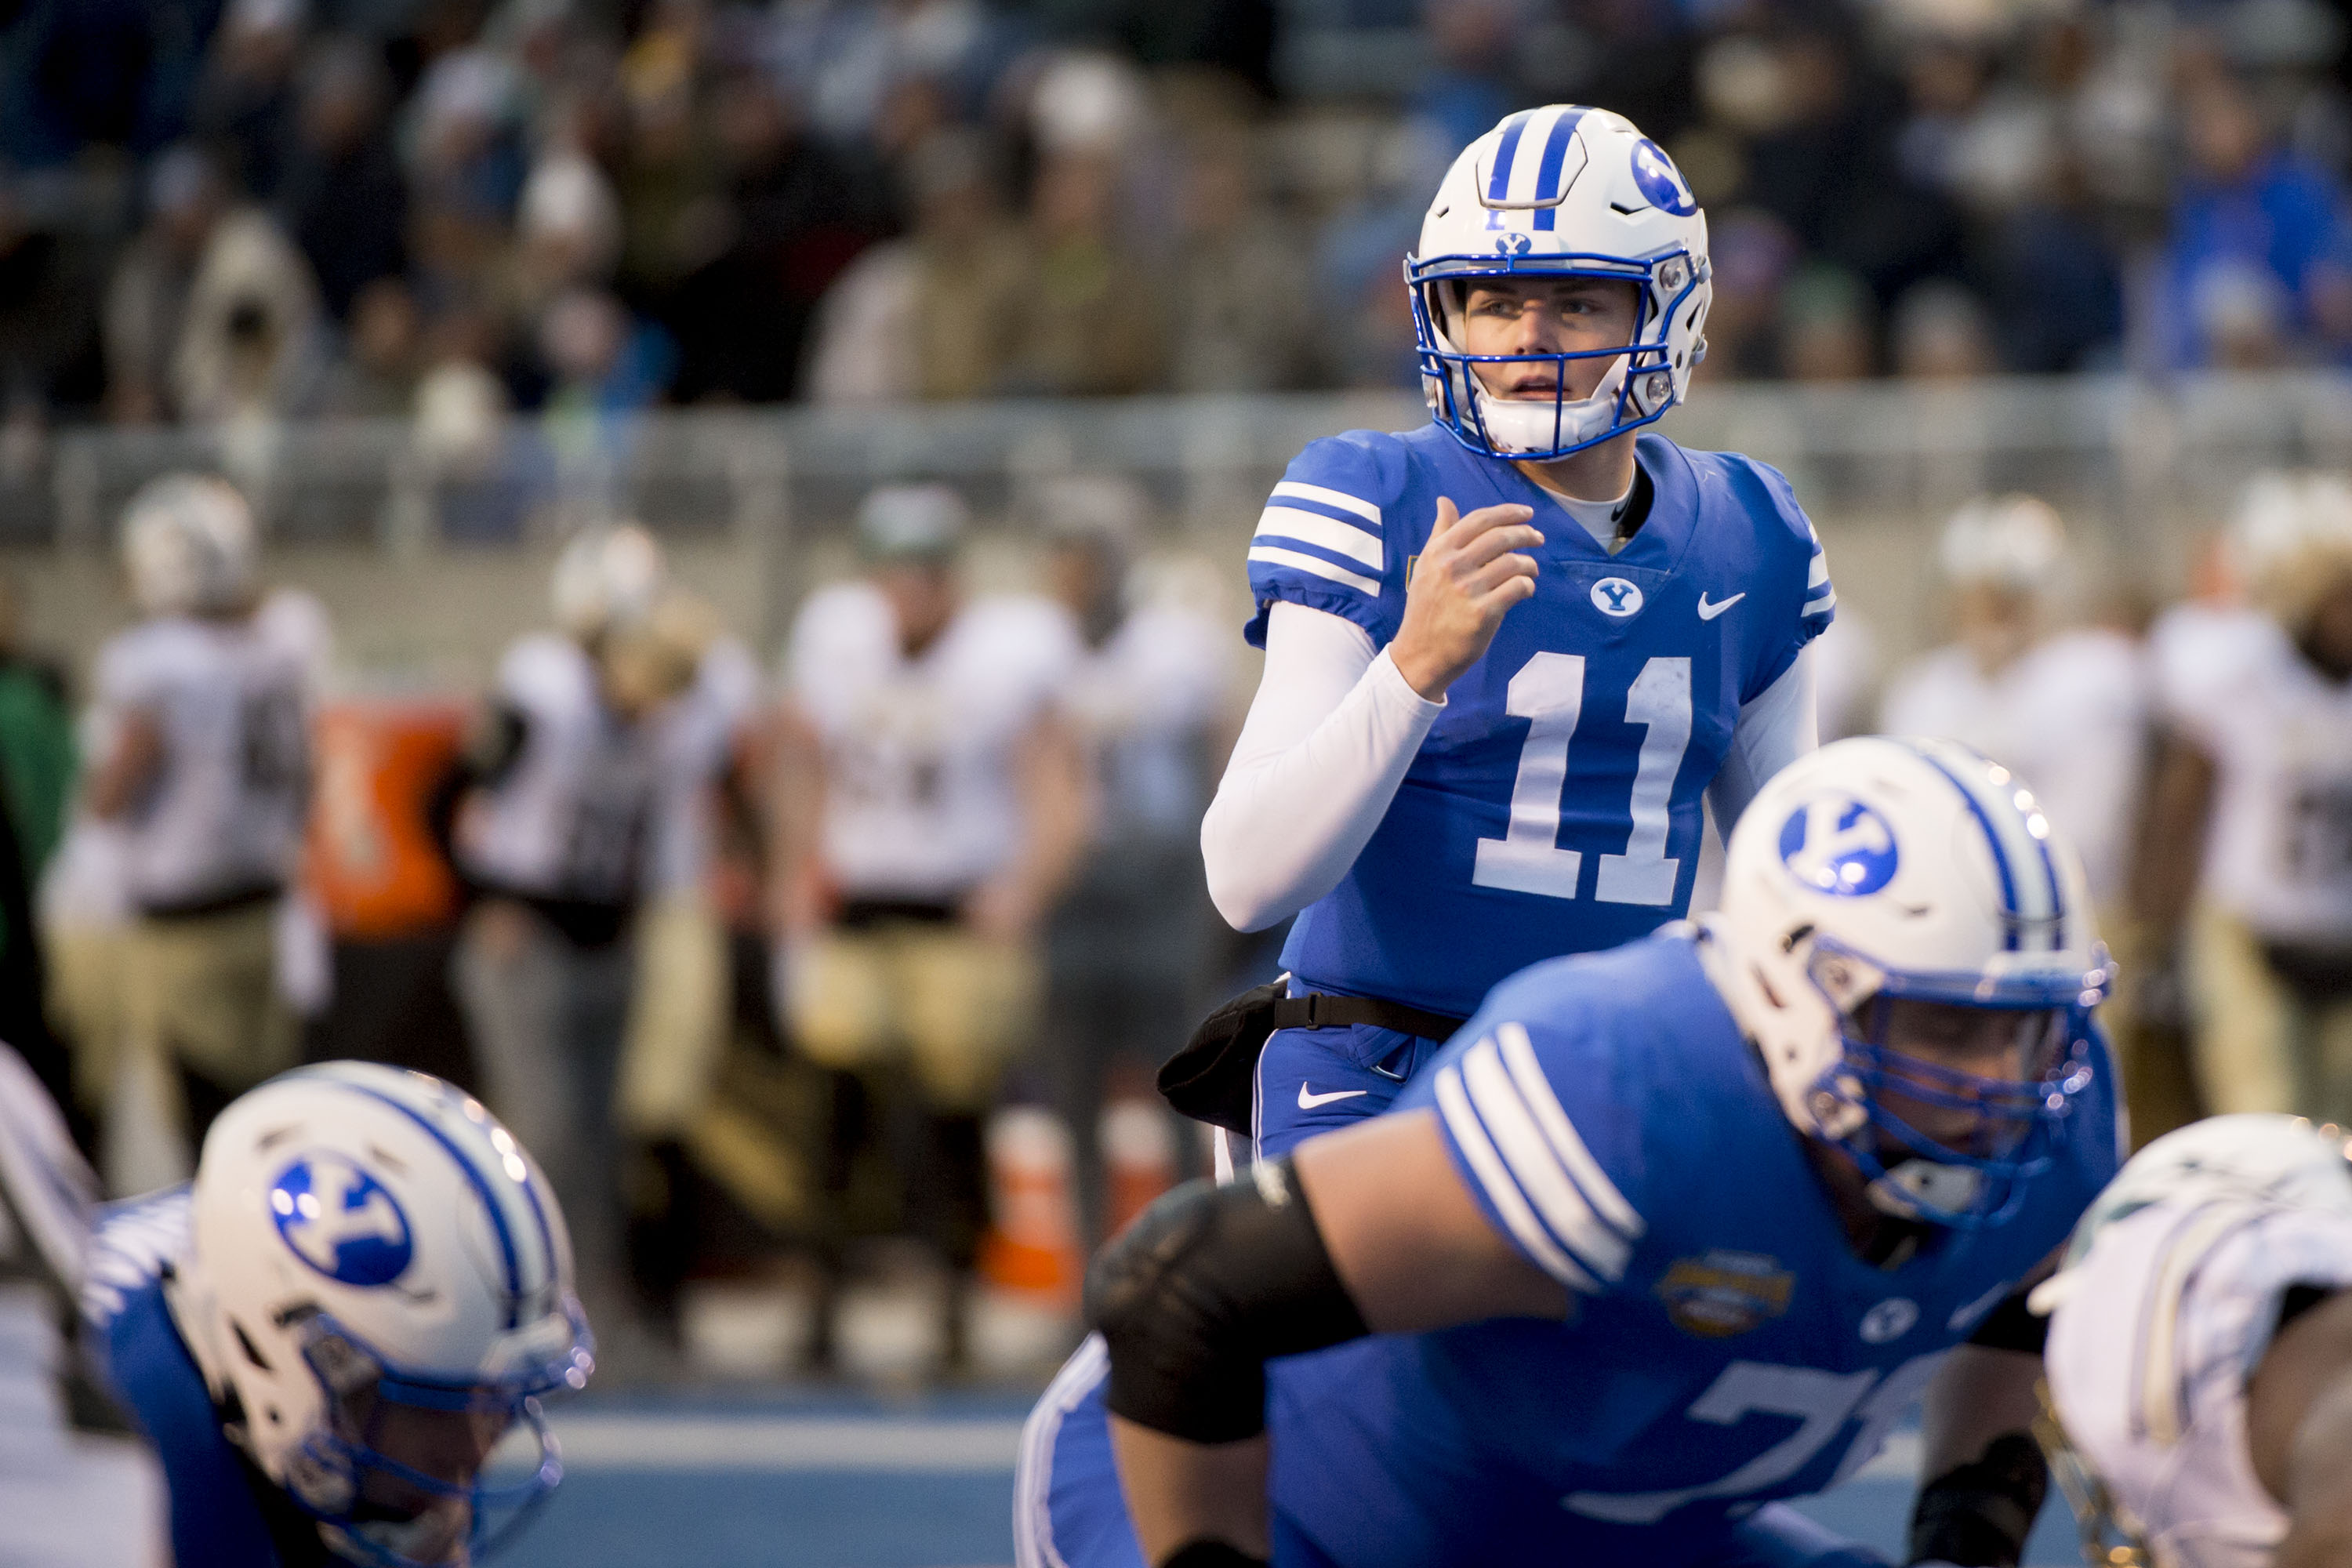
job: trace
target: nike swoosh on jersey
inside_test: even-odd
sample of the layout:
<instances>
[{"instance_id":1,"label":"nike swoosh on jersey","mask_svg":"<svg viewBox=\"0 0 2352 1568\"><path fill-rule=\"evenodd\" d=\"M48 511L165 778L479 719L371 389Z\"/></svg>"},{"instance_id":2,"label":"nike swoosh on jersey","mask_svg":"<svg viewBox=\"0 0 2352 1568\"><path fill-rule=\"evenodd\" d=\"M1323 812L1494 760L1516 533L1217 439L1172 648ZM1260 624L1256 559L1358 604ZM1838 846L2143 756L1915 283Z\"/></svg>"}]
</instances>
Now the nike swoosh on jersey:
<instances>
[{"instance_id":1,"label":"nike swoosh on jersey","mask_svg":"<svg viewBox=\"0 0 2352 1568\"><path fill-rule=\"evenodd\" d=\"M1309 1085L1302 1081L1297 1102L1301 1110L1310 1110L1335 1101L1361 1096L1370 1093L1368 1089L1327 1092L1319 1095L1311 1093Z\"/></svg>"},{"instance_id":2,"label":"nike swoosh on jersey","mask_svg":"<svg viewBox=\"0 0 2352 1568\"><path fill-rule=\"evenodd\" d=\"M1697 607L1698 616L1703 620L1713 620L1746 597L1745 590L1722 601L1710 604L1704 590L1699 597Z\"/></svg>"}]
</instances>

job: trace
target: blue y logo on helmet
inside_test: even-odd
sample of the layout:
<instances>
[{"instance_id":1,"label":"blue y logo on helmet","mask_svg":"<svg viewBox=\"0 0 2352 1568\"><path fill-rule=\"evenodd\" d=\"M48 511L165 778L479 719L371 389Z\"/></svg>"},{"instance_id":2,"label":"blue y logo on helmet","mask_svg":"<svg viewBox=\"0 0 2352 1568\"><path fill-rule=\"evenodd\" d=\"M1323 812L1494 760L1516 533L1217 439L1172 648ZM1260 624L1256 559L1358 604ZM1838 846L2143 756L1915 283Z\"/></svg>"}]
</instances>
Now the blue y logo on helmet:
<instances>
[{"instance_id":1,"label":"blue y logo on helmet","mask_svg":"<svg viewBox=\"0 0 2352 1568\"><path fill-rule=\"evenodd\" d=\"M1636 143L1632 155L1632 167L1637 187L1653 205L1675 216L1692 216L1697 209L1696 200L1665 152L1654 141L1644 138Z\"/></svg>"},{"instance_id":2,"label":"blue y logo on helmet","mask_svg":"<svg viewBox=\"0 0 2352 1568\"><path fill-rule=\"evenodd\" d=\"M1780 834L1779 847L1783 863L1799 881L1818 891L1843 897L1864 896L1880 890L1895 877L1899 857L1894 835L1885 817L1862 801L1850 797L1832 796L1811 801L1790 816Z\"/></svg>"},{"instance_id":3,"label":"blue y logo on helmet","mask_svg":"<svg viewBox=\"0 0 2352 1568\"><path fill-rule=\"evenodd\" d=\"M413 1230L395 1199L365 1169L341 1154L315 1151L299 1157L281 1173L268 1195L272 1215L282 1239L307 1265L343 1284L368 1287L388 1284L407 1269L414 1255Z\"/></svg>"}]
</instances>

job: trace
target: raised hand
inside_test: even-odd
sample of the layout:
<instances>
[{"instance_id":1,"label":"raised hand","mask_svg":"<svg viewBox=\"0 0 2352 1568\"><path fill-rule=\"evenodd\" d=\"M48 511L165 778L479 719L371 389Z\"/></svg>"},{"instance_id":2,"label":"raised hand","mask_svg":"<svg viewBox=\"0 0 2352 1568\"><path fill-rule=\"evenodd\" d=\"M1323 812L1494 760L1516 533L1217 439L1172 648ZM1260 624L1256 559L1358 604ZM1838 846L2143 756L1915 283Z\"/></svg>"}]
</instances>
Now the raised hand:
<instances>
[{"instance_id":1,"label":"raised hand","mask_svg":"<svg viewBox=\"0 0 2352 1568\"><path fill-rule=\"evenodd\" d=\"M1441 700L1446 689L1486 652L1505 614L1534 594L1537 561L1522 552L1541 543L1541 531L1530 525L1533 509L1520 504L1496 504L1460 516L1450 499L1439 498L1436 526L1412 570L1402 626L1390 649L1391 659L1411 686L1427 700Z\"/></svg>"}]
</instances>

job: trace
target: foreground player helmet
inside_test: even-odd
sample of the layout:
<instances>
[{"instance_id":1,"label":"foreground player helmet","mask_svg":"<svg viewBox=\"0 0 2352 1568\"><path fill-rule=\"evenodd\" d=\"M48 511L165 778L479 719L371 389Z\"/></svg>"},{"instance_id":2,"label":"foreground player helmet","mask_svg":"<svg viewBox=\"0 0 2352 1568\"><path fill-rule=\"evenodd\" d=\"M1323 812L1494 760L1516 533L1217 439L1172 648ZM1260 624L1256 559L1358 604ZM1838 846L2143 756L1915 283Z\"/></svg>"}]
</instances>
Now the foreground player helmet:
<instances>
[{"instance_id":1,"label":"foreground player helmet","mask_svg":"<svg viewBox=\"0 0 2352 1568\"><path fill-rule=\"evenodd\" d=\"M294 1070L251 1091L226 1109L207 1134L193 1190L190 1255L170 1285L172 1311L229 1427L264 1475L320 1523L323 1539L342 1558L391 1568L463 1563L511 1531L562 1478L555 1447L539 1410L539 1396L583 1387L592 1368L590 1334L574 1295L569 1237L546 1181L509 1133L470 1097L437 1078L348 1061ZM518 1424L536 1438L536 1458L522 1479L494 1488L477 1475L482 1455Z\"/></svg>"},{"instance_id":2,"label":"foreground player helmet","mask_svg":"<svg viewBox=\"0 0 2352 1568\"><path fill-rule=\"evenodd\" d=\"M1433 417L1474 452L1540 460L1560 457L1656 420L1684 397L1706 347L1701 331L1711 298L1706 222L1686 184L1664 151L1620 114L1580 106L1556 105L1515 113L1462 152L1445 175L1423 221L1417 250L1405 263L1423 386ZM1634 341L1619 347L1552 355L1472 355L1462 346L1463 310L1470 286L1479 279L1529 277L1601 277L1630 281L1639 294ZM1499 399L1485 389L1475 366L1549 363L1562 378L1551 402ZM1566 399L1567 360L1617 356L1592 396Z\"/></svg>"},{"instance_id":3,"label":"foreground player helmet","mask_svg":"<svg viewBox=\"0 0 2352 1568\"><path fill-rule=\"evenodd\" d=\"M241 608L251 597L257 568L257 540L252 514L242 494L224 479L174 473L149 482L133 498L124 513L121 548L133 598L146 615L219 614Z\"/></svg>"},{"instance_id":4,"label":"foreground player helmet","mask_svg":"<svg viewBox=\"0 0 2352 1568\"><path fill-rule=\"evenodd\" d=\"M2005 1222L2070 1131L2071 1104L2093 1079L2090 1015L2112 981L2079 864L2023 783L2002 767L1954 742L1871 738L1844 740L1791 763L1770 780L1744 812L1728 845L1720 913L1707 923L1714 973L1737 1020L1759 1048L1783 1110L1801 1131L1843 1148L1864 1172L1876 1206L1894 1214L1969 1229ZM2015 1014L2026 1051L2020 1080L1980 1078L1890 1051L1885 1031L1891 1003L1903 998ZM1889 1108L1888 1099L1975 1114L1977 1132L1961 1150L1930 1139Z\"/></svg>"},{"instance_id":5,"label":"foreground player helmet","mask_svg":"<svg viewBox=\"0 0 2352 1568\"><path fill-rule=\"evenodd\" d=\"M615 622L649 612L667 584L667 565L659 544L642 526L625 524L615 528L585 530L567 544L558 559L551 585L551 606L557 624L567 634L584 642L600 636Z\"/></svg>"}]
</instances>

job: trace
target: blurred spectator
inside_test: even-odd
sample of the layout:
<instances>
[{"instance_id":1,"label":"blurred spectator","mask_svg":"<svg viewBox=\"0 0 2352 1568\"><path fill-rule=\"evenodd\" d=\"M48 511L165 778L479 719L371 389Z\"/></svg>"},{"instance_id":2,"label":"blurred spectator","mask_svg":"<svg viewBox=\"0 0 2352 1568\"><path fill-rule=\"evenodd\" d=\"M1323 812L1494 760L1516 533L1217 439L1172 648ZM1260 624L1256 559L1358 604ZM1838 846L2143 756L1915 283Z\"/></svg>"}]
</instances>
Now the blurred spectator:
<instances>
[{"instance_id":1,"label":"blurred spectator","mask_svg":"<svg viewBox=\"0 0 2352 1568\"><path fill-rule=\"evenodd\" d=\"M1073 617L1082 646L1067 703L1091 763L1101 813L1075 882L1049 924L1050 1025L1054 1090L1072 1134L1080 1206L1088 1249L1132 1216L1110 1212L1102 1160L1108 1105L1126 1100L1162 1112L1151 1085L1158 1066L1179 1047L1202 999L1215 923L1199 870L1199 825L1221 763L1233 671L1228 631L1135 562L1150 504L1133 480L1106 475L1066 478L1045 488L1037 505L1051 549L1046 575L1054 596Z\"/></svg>"},{"instance_id":2,"label":"blurred spectator","mask_svg":"<svg viewBox=\"0 0 2352 1568\"><path fill-rule=\"evenodd\" d=\"M1032 260L1017 231L1004 220L986 144L967 132L946 132L926 143L910 162L916 223L909 237L866 250L843 273L821 306L811 352L808 392L819 401L848 403L981 396L1001 384L1019 347L1024 297L1032 289Z\"/></svg>"},{"instance_id":3,"label":"blurred spectator","mask_svg":"<svg viewBox=\"0 0 2352 1568\"><path fill-rule=\"evenodd\" d=\"M233 184L248 198L266 203L277 199L288 156L294 144L297 121L295 75L304 17L304 0L230 0L215 37L192 109L192 132L215 152Z\"/></svg>"},{"instance_id":4,"label":"blurred spectator","mask_svg":"<svg viewBox=\"0 0 2352 1568\"><path fill-rule=\"evenodd\" d=\"M1891 326L1891 354L1895 374L1906 379L1940 381L1963 380L1990 374L1999 368L1986 310L1974 295L1958 283L1937 279L1914 285L1898 301Z\"/></svg>"},{"instance_id":5,"label":"blurred spectator","mask_svg":"<svg viewBox=\"0 0 2352 1568\"><path fill-rule=\"evenodd\" d=\"M405 259L406 189L386 121L388 84L376 54L357 39L331 40L314 52L303 68L298 135L287 152L287 167L277 202L290 233L314 269L325 307L339 321L349 319L355 297L367 283L403 272Z\"/></svg>"},{"instance_id":6,"label":"blurred spectator","mask_svg":"<svg viewBox=\"0 0 2352 1568\"><path fill-rule=\"evenodd\" d=\"M353 301L344 353L326 374L317 406L323 415L343 417L384 417L407 416L415 406L422 349L421 321L413 297L400 279L385 276L365 285Z\"/></svg>"},{"instance_id":7,"label":"blurred spectator","mask_svg":"<svg viewBox=\"0 0 2352 1568\"><path fill-rule=\"evenodd\" d=\"M725 174L724 196L694 220L705 228L695 243L708 257L676 289L666 310L682 353L677 394L682 402L717 396L750 402L778 402L795 395L810 326L821 298L881 226L876 194L861 193L841 160L804 132L791 106L764 77L740 72L720 84L712 109L713 131Z\"/></svg>"},{"instance_id":8,"label":"blurred spectator","mask_svg":"<svg viewBox=\"0 0 2352 1568\"><path fill-rule=\"evenodd\" d=\"M1714 298L1707 316L1703 374L1712 379L1733 380L1769 375L1777 372L1782 292L1801 249L1794 237L1780 220L1755 209L1735 208L1710 222L1710 258L1714 271Z\"/></svg>"},{"instance_id":9,"label":"blurred spectator","mask_svg":"<svg viewBox=\"0 0 2352 1568\"><path fill-rule=\"evenodd\" d=\"M211 422L297 412L314 392L327 356L316 289L307 263L266 213L257 207L242 207L226 215L214 226L188 292L181 334L171 366L174 401L182 418Z\"/></svg>"},{"instance_id":10,"label":"blurred spectator","mask_svg":"<svg viewBox=\"0 0 2352 1568\"><path fill-rule=\"evenodd\" d=\"M137 424L169 419L177 414L173 371L194 281L226 205L217 174L198 151L182 145L159 158L146 183L147 223L113 270L104 310L109 405L115 418Z\"/></svg>"},{"instance_id":11,"label":"blurred spectator","mask_svg":"<svg viewBox=\"0 0 2352 1568\"><path fill-rule=\"evenodd\" d=\"M13 576L0 575L0 1036L16 1047L65 1107L74 1102L70 1063L47 1020L46 962L33 900L63 836L79 766L76 739L62 672L54 663L25 644L22 590Z\"/></svg>"},{"instance_id":12,"label":"blurred spectator","mask_svg":"<svg viewBox=\"0 0 2352 1568\"><path fill-rule=\"evenodd\" d=\"M1782 298L1780 324L1780 369L1789 378L1801 381L1841 381L1867 377L1875 369L1871 306L1867 289L1852 274L1817 264L1802 269L1790 282Z\"/></svg>"},{"instance_id":13,"label":"blurred spectator","mask_svg":"<svg viewBox=\"0 0 2352 1568\"><path fill-rule=\"evenodd\" d=\"M589 439L601 438L604 426L656 402L673 373L676 356L674 344L658 326L634 319L617 299L607 291L581 289L561 294L550 304L541 321L539 347L551 381L545 411L551 426L579 426Z\"/></svg>"},{"instance_id":14,"label":"blurred spectator","mask_svg":"<svg viewBox=\"0 0 2352 1568\"><path fill-rule=\"evenodd\" d=\"M1312 317L1306 304L1306 279L1294 245L1267 211L1258 188L1258 167L1246 130L1236 127L1205 138L1188 161L1182 191L1183 225L1176 258L1172 310L1172 390L1188 393L1276 391L1305 385L1310 377Z\"/></svg>"},{"instance_id":15,"label":"blurred spectator","mask_svg":"<svg viewBox=\"0 0 2352 1568\"><path fill-rule=\"evenodd\" d=\"M91 247L54 214L37 211L29 182L0 167L0 417L39 421L53 417L60 405L92 401L100 372L98 300L102 279L97 272Z\"/></svg>"},{"instance_id":16,"label":"blurred spectator","mask_svg":"<svg viewBox=\"0 0 2352 1568\"><path fill-rule=\"evenodd\" d=\"M512 211L527 169L519 132L516 76L510 62L483 48L468 46L436 58L420 83L411 108L406 139L413 191L425 203L450 206L473 220L503 223Z\"/></svg>"},{"instance_id":17,"label":"blurred spectator","mask_svg":"<svg viewBox=\"0 0 2352 1568\"><path fill-rule=\"evenodd\" d=\"M680 282L712 254L715 238L713 204L723 174L702 132L697 92L704 20L700 0L659 0L645 31L628 49L619 68L631 117L626 152L617 175L623 226L620 279L625 294L639 308L659 311Z\"/></svg>"},{"instance_id":18,"label":"blurred spectator","mask_svg":"<svg viewBox=\"0 0 2352 1568\"><path fill-rule=\"evenodd\" d=\"M2158 325L2173 364L2226 363L2242 368L2273 363L2315 325L2330 331L2319 351L2333 360L2352 345L2352 319L2331 309L2352 261L2344 191L2338 178L2279 143L2242 85L2224 74L2209 72L2193 82L2183 106L2183 132L2188 162L2165 257L2166 281Z\"/></svg>"},{"instance_id":19,"label":"blurred spectator","mask_svg":"<svg viewBox=\"0 0 2352 1568\"><path fill-rule=\"evenodd\" d=\"M982 1124L1008 1062L1034 1044L1039 1019L1038 935L1087 836L1087 789L1062 695L1077 647L1066 616L1036 598L965 597L956 565L964 506L944 487L893 487L871 493L859 516L867 577L818 591L795 618L787 655L790 702L778 827L777 909L784 1012L796 1044L818 1065L858 1079L887 1112L907 1226L931 1245L948 1269L941 1308L949 1362L960 1364L968 1350L966 1304L986 1215Z\"/></svg>"}]
</instances>

